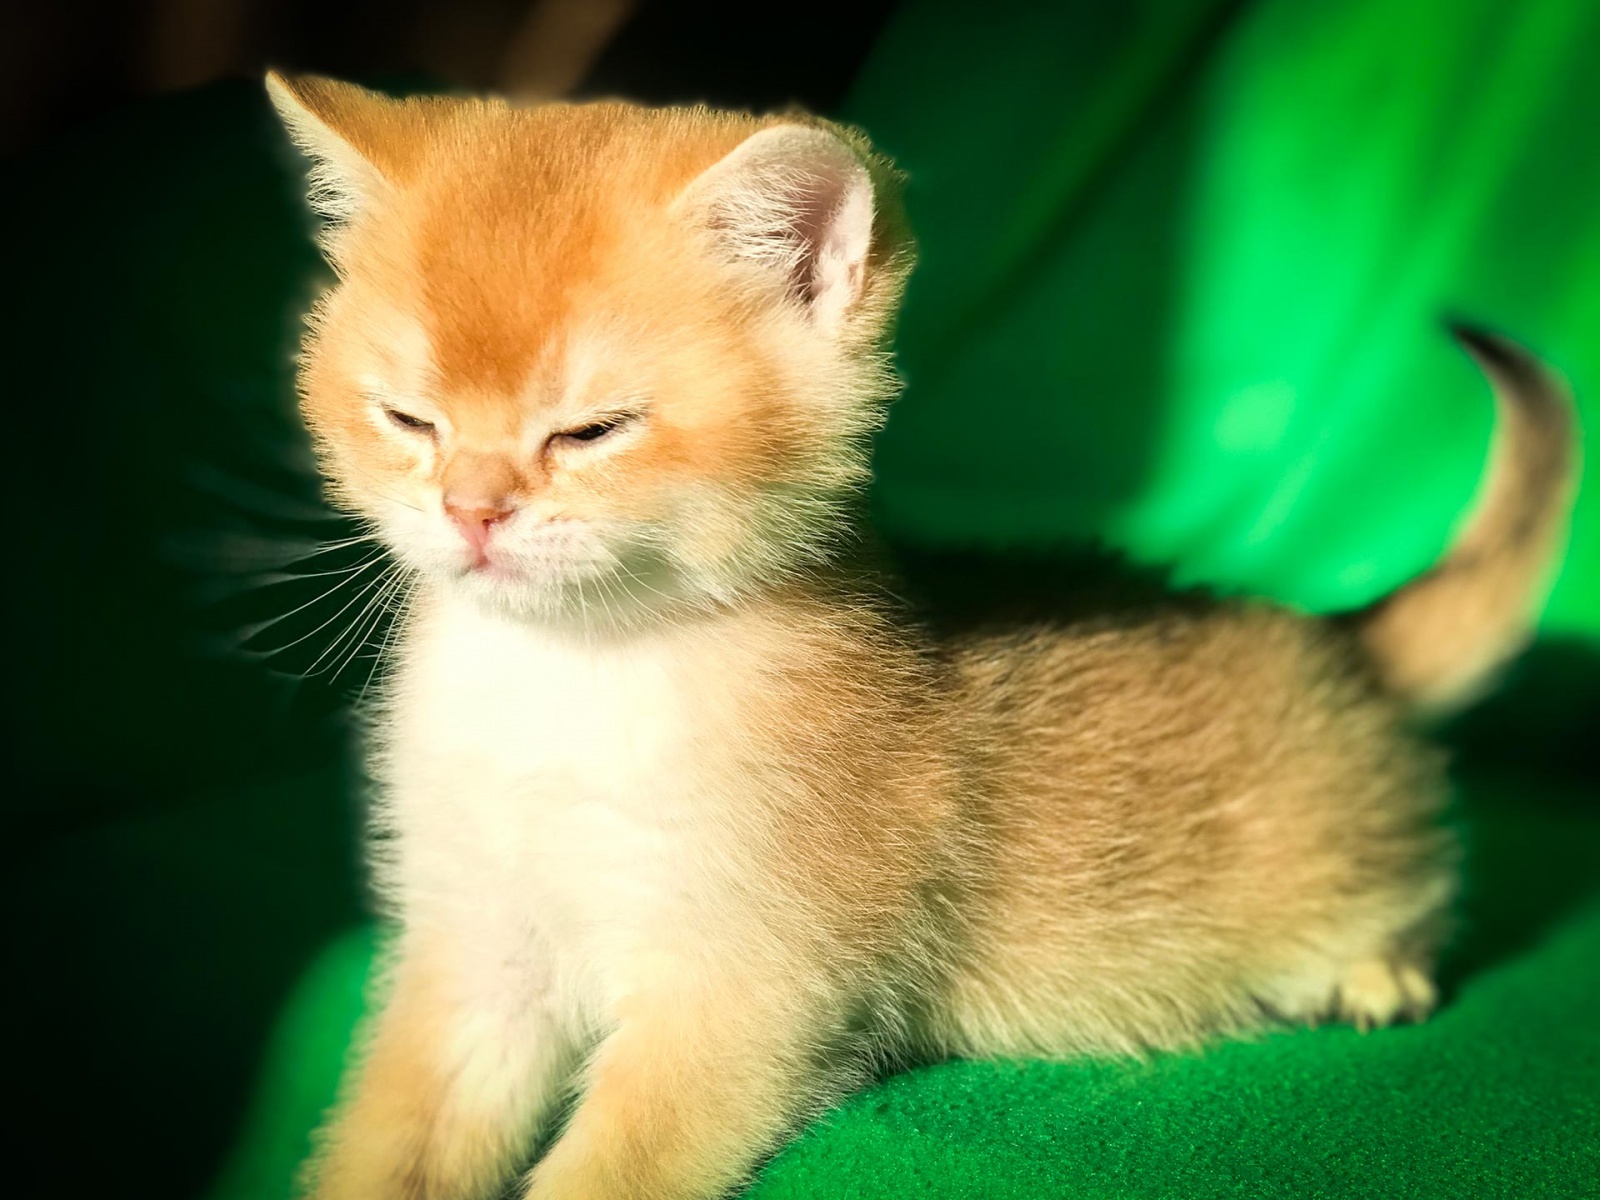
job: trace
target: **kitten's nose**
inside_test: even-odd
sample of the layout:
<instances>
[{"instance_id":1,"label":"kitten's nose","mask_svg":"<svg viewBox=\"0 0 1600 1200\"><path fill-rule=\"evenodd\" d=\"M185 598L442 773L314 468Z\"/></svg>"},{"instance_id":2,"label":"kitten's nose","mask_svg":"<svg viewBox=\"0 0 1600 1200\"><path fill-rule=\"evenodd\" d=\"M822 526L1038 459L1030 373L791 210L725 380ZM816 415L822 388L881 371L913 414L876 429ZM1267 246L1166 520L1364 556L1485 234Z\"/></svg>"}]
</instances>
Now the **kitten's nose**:
<instances>
[{"instance_id":1,"label":"kitten's nose","mask_svg":"<svg viewBox=\"0 0 1600 1200\"><path fill-rule=\"evenodd\" d=\"M511 516L515 510L511 508L477 501L454 502L446 499L444 506L447 513L475 553L482 555L493 526Z\"/></svg>"}]
</instances>

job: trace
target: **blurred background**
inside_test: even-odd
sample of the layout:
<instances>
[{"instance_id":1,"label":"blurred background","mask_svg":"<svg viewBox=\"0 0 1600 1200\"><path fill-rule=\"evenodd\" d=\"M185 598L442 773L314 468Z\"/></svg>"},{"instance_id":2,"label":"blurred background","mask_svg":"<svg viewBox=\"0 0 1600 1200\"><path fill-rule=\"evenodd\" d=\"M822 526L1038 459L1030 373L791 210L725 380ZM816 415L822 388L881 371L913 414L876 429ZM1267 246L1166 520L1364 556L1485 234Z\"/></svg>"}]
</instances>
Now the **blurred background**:
<instances>
[{"instance_id":1,"label":"blurred background","mask_svg":"<svg viewBox=\"0 0 1600 1200\"><path fill-rule=\"evenodd\" d=\"M570 94L621 94L662 103L701 100L728 106L770 108L796 102L822 110L839 102L892 7L888 0L819 0L798 12L774 5L624 0L415 0L315 3L304 0L132 0L123 4L68 0L54 5L8 4L0 21L0 151L15 151L139 97L183 90L223 79L255 79L271 64L351 78L406 78L435 87L493 91L535 99Z\"/></svg>"},{"instance_id":2,"label":"blurred background","mask_svg":"<svg viewBox=\"0 0 1600 1200\"><path fill-rule=\"evenodd\" d=\"M858 123L905 168L922 255L896 344L907 387L877 445L873 514L931 592L972 600L1071 587L1099 549L1175 580L1331 612L1368 602L1434 562L1475 492L1491 429L1487 388L1439 328L1447 312L1491 325L1528 344L1573 380L1589 430L1600 418L1600 7L1586 0L1138 0L1126 4L953 0L772 5L613 0L196 1L68 3L0 9L0 132L13 306L6 328L11 566L6 599L7 912L16 1077L26 1093L21 1195L284 1197L360 1010L372 945L358 848L362 787L350 708L375 676L386 624L365 618L360 559L324 505L292 406L292 360L301 314L328 277L313 248L300 164L284 145L258 86L265 65L338 75L386 88L808 108ZM1385 1090L1339 1089L1354 1051L1331 1030L1293 1040L1289 1074L1304 1086L1252 1120L1315 1131L1309 1142L1210 1136L1195 1113L1173 1115L1193 1080L1150 1093L1115 1073L1046 1075L1060 1108L1013 1094L1003 1069L957 1063L858 1106L772 1164L761 1196L1038 1195L1063 1155L1115 1195L1236 1195L1228 1180L1285 1177L1313 1162L1386 1196L1592 1194L1599 1121L1600 857L1600 489L1586 486L1534 647L1496 696L1448 727L1470 857L1462 930L1445 971L1451 1006L1411 1044L1370 1039L1360 1054L1413 1045L1417 1060L1381 1059ZM1227 1060L1229 1095L1267 1095L1285 1066L1241 1052ZM953 1089L1014 1114L992 1132L938 1107ZM1432 1069L1471 1042L1476 1085L1452 1101ZM994 1187L975 1193L972 1171L917 1172L964 1147ZM1462 1139L1434 1137L1431 1104Z\"/></svg>"}]
</instances>

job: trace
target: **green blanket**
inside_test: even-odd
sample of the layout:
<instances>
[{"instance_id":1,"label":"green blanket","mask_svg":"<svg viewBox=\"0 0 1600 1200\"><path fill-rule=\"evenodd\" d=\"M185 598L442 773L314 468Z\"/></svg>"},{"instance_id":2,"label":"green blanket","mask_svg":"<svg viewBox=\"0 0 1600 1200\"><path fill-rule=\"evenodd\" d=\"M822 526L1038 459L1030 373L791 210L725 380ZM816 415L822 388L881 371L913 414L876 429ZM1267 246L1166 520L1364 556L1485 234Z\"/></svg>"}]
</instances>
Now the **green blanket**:
<instances>
[{"instance_id":1,"label":"green blanket","mask_svg":"<svg viewBox=\"0 0 1600 1200\"><path fill-rule=\"evenodd\" d=\"M1038 551L1089 538L1195 581L1329 611L1371 598L1430 563L1474 491L1489 432L1488 390L1437 329L1447 311L1503 328L1569 373L1593 429L1600 364L1600 9L1584 0L1354 0L989 6L912 0L889 25L844 110L911 171L909 202L924 248L898 343L909 386L878 446L877 517L902 542ZM15 1068L32 1099L21 1132L38 1153L38 1195L284 1198L360 1014L373 937L362 916L356 780L343 713L365 665L289 683L215 642L299 603L305 580L251 589L283 538L325 535L302 441L286 413L297 318L319 279L295 171L256 88L238 84L154 102L78 131L7 169L13 276L9 479L16 574L7 601L12 850L3 884L15 937ZM1427 1024L1362 1035L1341 1027L1288 1032L1145 1062L943 1064L885 1081L823 1120L767 1166L752 1197L1600 1196L1600 779L1590 746L1600 719L1600 488L1586 488L1536 647L1500 696L1444 732L1459 756L1460 818L1470 846L1462 931L1444 967L1445 1006Z\"/></svg>"}]
</instances>

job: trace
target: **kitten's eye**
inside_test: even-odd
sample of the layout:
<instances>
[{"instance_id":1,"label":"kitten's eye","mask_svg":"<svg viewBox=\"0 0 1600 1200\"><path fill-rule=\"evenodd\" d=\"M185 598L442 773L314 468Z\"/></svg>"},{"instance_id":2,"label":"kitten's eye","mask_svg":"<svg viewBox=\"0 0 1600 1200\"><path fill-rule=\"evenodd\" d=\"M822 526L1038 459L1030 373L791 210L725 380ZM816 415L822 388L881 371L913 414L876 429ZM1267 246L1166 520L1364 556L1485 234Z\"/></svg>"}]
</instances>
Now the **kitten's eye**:
<instances>
[{"instance_id":1,"label":"kitten's eye","mask_svg":"<svg viewBox=\"0 0 1600 1200\"><path fill-rule=\"evenodd\" d=\"M435 432L436 428L434 424L398 410L386 408L385 413L392 423L408 430L431 435Z\"/></svg>"},{"instance_id":2,"label":"kitten's eye","mask_svg":"<svg viewBox=\"0 0 1600 1200\"><path fill-rule=\"evenodd\" d=\"M564 443L591 443L602 439L637 419L637 414L615 414L576 428L558 433L553 436L552 441Z\"/></svg>"}]
</instances>

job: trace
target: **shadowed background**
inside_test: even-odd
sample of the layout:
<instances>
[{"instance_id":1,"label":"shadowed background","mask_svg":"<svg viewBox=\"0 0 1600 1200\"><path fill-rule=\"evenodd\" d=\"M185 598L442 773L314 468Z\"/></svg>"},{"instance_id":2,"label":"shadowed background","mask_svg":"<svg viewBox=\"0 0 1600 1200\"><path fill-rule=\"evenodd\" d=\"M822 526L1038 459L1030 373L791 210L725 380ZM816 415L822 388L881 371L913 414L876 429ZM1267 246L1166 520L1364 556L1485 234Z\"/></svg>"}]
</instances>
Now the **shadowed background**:
<instances>
[{"instance_id":1,"label":"shadowed background","mask_svg":"<svg viewBox=\"0 0 1600 1200\"><path fill-rule=\"evenodd\" d=\"M363 577L350 550L295 557L347 531L324 512L292 407L291 359L300 313L327 277L310 244L299 174L252 76L267 60L403 89L434 86L814 108L858 122L911 173L908 201L923 249L897 345L909 387L878 442L874 510L924 584L951 603L1075 593L1094 542L1193 582L1332 612L1378 596L1434 561L1474 491L1490 433L1488 389L1438 330L1441 313L1463 314L1525 341L1573 379L1590 429L1600 417L1600 11L1584 0L1255 0L1040 5L929 0L762 10L712 4L276 4L259 2L6 10L3 118L11 270L6 734L12 773L5 877L18 1075L28 1100L22 1194L281 1198L334 1083L371 957L357 844L361 795L347 707L367 681L384 626L351 626ZM857 1097L774 1160L752 1193L762 1197L1358 1195L1588 1195L1600 1176L1600 768L1600 488L1586 487L1536 645L1499 694L1450 727L1470 857L1462 933L1446 966L1447 1007L1429 1025L1366 1036L1325 1028L1141 1064L969 1063L922 1069Z\"/></svg>"}]
</instances>

